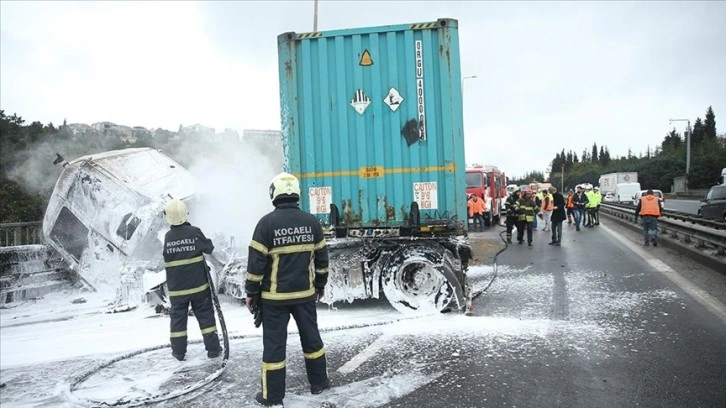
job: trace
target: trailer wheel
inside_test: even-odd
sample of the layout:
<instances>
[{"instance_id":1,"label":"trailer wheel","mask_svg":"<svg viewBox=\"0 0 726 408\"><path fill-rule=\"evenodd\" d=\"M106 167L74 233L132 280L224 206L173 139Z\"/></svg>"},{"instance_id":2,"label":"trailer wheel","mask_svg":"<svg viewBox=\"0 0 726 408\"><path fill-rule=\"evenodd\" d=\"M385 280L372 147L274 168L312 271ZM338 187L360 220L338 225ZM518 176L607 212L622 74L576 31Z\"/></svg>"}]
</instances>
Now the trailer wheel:
<instances>
[{"instance_id":1,"label":"trailer wheel","mask_svg":"<svg viewBox=\"0 0 726 408\"><path fill-rule=\"evenodd\" d=\"M464 305L463 289L454 272L454 266L450 253L440 246L433 246L422 245L404 248L395 254L385 269L381 281L384 294L393 307L403 313L429 313L442 312L454 309L461 309Z\"/></svg>"}]
</instances>

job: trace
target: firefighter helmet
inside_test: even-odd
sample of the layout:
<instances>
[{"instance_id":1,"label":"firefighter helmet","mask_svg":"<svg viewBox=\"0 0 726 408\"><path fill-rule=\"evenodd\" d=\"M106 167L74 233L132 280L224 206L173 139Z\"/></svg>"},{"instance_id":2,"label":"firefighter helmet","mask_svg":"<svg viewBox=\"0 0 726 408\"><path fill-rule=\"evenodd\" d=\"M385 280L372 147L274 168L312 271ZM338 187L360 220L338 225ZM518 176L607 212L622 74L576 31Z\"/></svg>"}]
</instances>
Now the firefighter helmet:
<instances>
[{"instance_id":1,"label":"firefighter helmet","mask_svg":"<svg viewBox=\"0 0 726 408\"><path fill-rule=\"evenodd\" d=\"M279 199L288 198L293 198L297 201L300 196L300 187L298 179L294 175L284 172L282 172L274 177L269 188L270 199L274 202Z\"/></svg>"},{"instance_id":2,"label":"firefighter helmet","mask_svg":"<svg viewBox=\"0 0 726 408\"><path fill-rule=\"evenodd\" d=\"M173 199L165 205L164 213L166 221L171 225L180 225L186 222L188 217L188 211L186 206L181 200L177 199Z\"/></svg>"}]
</instances>

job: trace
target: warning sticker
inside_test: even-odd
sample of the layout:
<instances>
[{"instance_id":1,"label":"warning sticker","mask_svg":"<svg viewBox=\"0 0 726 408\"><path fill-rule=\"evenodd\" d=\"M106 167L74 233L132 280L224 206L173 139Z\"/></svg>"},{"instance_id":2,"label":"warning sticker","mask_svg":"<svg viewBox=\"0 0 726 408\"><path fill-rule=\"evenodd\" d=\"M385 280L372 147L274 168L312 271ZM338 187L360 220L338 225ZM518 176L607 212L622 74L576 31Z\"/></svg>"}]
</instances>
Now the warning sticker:
<instances>
[{"instance_id":1,"label":"warning sticker","mask_svg":"<svg viewBox=\"0 0 726 408\"><path fill-rule=\"evenodd\" d=\"M351 102L351 106L360 114L362 115L371 102L370 98L364 94L363 90L358 89L355 94Z\"/></svg>"},{"instance_id":2,"label":"warning sticker","mask_svg":"<svg viewBox=\"0 0 726 408\"><path fill-rule=\"evenodd\" d=\"M379 178L384 176L384 170L383 166L368 166L359 168L359 177L364 178Z\"/></svg>"},{"instance_id":3,"label":"warning sticker","mask_svg":"<svg viewBox=\"0 0 726 408\"><path fill-rule=\"evenodd\" d=\"M369 66L373 65L373 61L370 54L368 50L366 48L362 54L361 59L360 57L359 65L364 66Z\"/></svg>"},{"instance_id":4,"label":"warning sticker","mask_svg":"<svg viewBox=\"0 0 726 408\"><path fill-rule=\"evenodd\" d=\"M393 87L391 87L388 94L384 99L384 103L389 106L390 109L395 112L397 110L404 99L397 90Z\"/></svg>"},{"instance_id":5,"label":"warning sticker","mask_svg":"<svg viewBox=\"0 0 726 408\"><path fill-rule=\"evenodd\" d=\"M330 206L332 202L332 187L327 187L315 187L309 188L309 193L310 213L315 214L330 214Z\"/></svg>"},{"instance_id":6,"label":"warning sticker","mask_svg":"<svg viewBox=\"0 0 726 408\"><path fill-rule=\"evenodd\" d=\"M413 183L414 201L418 203L420 209L438 209L438 205L437 182L417 182Z\"/></svg>"}]
</instances>

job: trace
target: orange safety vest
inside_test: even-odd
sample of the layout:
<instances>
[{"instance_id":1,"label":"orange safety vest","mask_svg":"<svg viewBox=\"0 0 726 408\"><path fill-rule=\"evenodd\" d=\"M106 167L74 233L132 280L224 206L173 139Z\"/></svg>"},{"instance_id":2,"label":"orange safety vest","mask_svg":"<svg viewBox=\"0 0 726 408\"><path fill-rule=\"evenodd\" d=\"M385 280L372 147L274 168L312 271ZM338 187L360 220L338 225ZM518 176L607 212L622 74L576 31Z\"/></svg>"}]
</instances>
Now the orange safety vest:
<instances>
[{"instance_id":1,"label":"orange safety vest","mask_svg":"<svg viewBox=\"0 0 726 408\"><path fill-rule=\"evenodd\" d=\"M649 195L641 198L641 205L640 216L654 216L658 217L661 215L660 210L660 206L659 199L653 195Z\"/></svg>"},{"instance_id":2,"label":"orange safety vest","mask_svg":"<svg viewBox=\"0 0 726 408\"><path fill-rule=\"evenodd\" d=\"M484 211L485 212L484 208L484 204L483 200L477 198L477 200L470 199L467 204L469 214L469 218L474 216L474 214L478 214L483 215Z\"/></svg>"},{"instance_id":3,"label":"orange safety vest","mask_svg":"<svg viewBox=\"0 0 726 408\"><path fill-rule=\"evenodd\" d=\"M567 199L566 208L574 208L573 197L575 195L568 195Z\"/></svg>"},{"instance_id":4,"label":"orange safety vest","mask_svg":"<svg viewBox=\"0 0 726 408\"><path fill-rule=\"evenodd\" d=\"M541 207L542 211L552 211L553 209L553 205L552 200L553 202L553 196L550 194L548 194L543 196Z\"/></svg>"}]
</instances>

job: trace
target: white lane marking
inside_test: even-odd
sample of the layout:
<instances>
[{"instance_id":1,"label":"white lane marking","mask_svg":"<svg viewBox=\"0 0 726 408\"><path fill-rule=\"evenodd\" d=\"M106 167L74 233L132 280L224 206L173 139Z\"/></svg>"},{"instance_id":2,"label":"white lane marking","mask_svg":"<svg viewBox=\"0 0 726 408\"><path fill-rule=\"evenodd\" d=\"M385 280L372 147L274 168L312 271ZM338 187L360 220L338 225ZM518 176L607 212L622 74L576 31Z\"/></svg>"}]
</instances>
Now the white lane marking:
<instances>
[{"instance_id":1,"label":"white lane marking","mask_svg":"<svg viewBox=\"0 0 726 408\"><path fill-rule=\"evenodd\" d=\"M374 356L375 354L383 348L384 342L382 340L384 336L382 335L367 347L359 353L352 358L337 370L339 373L346 374L352 373L356 369L367 360Z\"/></svg>"},{"instance_id":2,"label":"white lane marking","mask_svg":"<svg viewBox=\"0 0 726 408\"><path fill-rule=\"evenodd\" d=\"M608 233L613 237L646 261L654 268L683 290L698 302L713 313L726 324L726 305L697 286L650 253L644 250L639 246L618 233L600 224L600 228Z\"/></svg>"}]
</instances>

